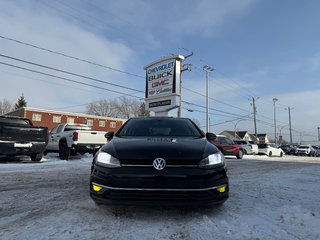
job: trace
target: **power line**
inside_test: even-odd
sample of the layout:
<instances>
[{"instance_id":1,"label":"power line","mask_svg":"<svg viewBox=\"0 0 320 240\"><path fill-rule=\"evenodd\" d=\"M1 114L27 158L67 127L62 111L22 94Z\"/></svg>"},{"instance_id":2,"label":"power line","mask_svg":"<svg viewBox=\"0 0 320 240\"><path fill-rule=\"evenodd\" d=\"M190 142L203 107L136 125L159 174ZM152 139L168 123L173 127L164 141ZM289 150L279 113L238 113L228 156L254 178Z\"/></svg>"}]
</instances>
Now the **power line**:
<instances>
[{"instance_id":1,"label":"power line","mask_svg":"<svg viewBox=\"0 0 320 240\"><path fill-rule=\"evenodd\" d=\"M139 97L126 93L113 90L107 89L108 88L99 87L94 85L81 82L67 78L46 73L34 70L27 68L22 67L15 65L2 62L0 62L0 64L12 67L23 70L39 74L55 78L70 82L71 82L83 85L95 88L102 90L104 90L115 93L123 95L126 95L135 98L141 99L141 97Z\"/></svg>"},{"instance_id":2,"label":"power line","mask_svg":"<svg viewBox=\"0 0 320 240\"><path fill-rule=\"evenodd\" d=\"M145 78L142 76L138 75L121 70L115 68L100 64L84 59L76 57L63 53L46 48L41 47L33 44L28 43L15 39L7 37L0 35L0 38L10 41L14 42L27 46L35 48L40 50L45 51L58 55L62 56L79 61L87 63L93 65L97 66L114 71L129 75L139 78Z\"/></svg>"},{"instance_id":3,"label":"power line","mask_svg":"<svg viewBox=\"0 0 320 240\"><path fill-rule=\"evenodd\" d=\"M236 85L240 88L238 89L230 85L229 82L224 82L224 83L220 85L225 88L233 89L238 95L246 97L256 96L256 94L243 87L243 86L236 81L234 79L227 76L218 69L216 69L216 72L226 77ZM198 59L202 64L203 65L207 65L214 66L214 64L212 64L207 61L202 59L202 58L196 55L199 55L195 52L193 50L195 58L199 58ZM198 71L202 70L202 66L200 66L193 67ZM183 48L179 48L177 49L182 49L190 52L191 50ZM243 95L239 93L239 89L245 94ZM250 95L247 95L248 94Z\"/></svg>"},{"instance_id":4,"label":"power line","mask_svg":"<svg viewBox=\"0 0 320 240\"><path fill-rule=\"evenodd\" d=\"M216 99L214 98L208 97L210 100L215 101L224 105L232 107L237 109L240 110L247 112L249 111L244 109L243 109L239 107L232 105ZM185 87L181 87L184 89L188 91L201 96L206 97L205 95L198 92Z\"/></svg>"},{"instance_id":5,"label":"power line","mask_svg":"<svg viewBox=\"0 0 320 240\"><path fill-rule=\"evenodd\" d=\"M94 78L78 74L63 70L47 66L32 62L21 59L16 58L1 54L0 53L0 57L2 57L25 63L48 69L60 72L71 75L83 78L94 81L98 82L103 83L117 87L135 91L138 92L144 93L144 91L127 87L117 84L112 83Z\"/></svg>"},{"instance_id":6,"label":"power line","mask_svg":"<svg viewBox=\"0 0 320 240\"><path fill-rule=\"evenodd\" d=\"M209 108L210 110L218 112L227 114L239 117L241 117L241 115L236 114L227 112L222 110L211 108ZM189 105L191 105L196 106L202 108L206 109L205 108L207 107L201 105L185 101L183 101L181 102Z\"/></svg>"}]
</instances>

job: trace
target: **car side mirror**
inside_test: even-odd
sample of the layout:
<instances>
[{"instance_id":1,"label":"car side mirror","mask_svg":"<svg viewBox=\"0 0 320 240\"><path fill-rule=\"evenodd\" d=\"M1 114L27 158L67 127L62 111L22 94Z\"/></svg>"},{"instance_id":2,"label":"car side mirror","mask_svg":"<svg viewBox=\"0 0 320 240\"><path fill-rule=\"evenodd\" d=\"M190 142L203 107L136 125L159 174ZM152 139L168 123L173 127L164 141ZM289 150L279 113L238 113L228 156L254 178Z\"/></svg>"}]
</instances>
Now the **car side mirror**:
<instances>
[{"instance_id":1,"label":"car side mirror","mask_svg":"<svg viewBox=\"0 0 320 240\"><path fill-rule=\"evenodd\" d=\"M114 132L108 132L104 135L105 137L109 142L113 137L114 135Z\"/></svg>"},{"instance_id":2,"label":"car side mirror","mask_svg":"<svg viewBox=\"0 0 320 240\"><path fill-rule=\"evenodd\" d=\"M208 141L211 141L216 139L216 135L212 133L206 133L206 137Z\"/></svg>"}]
</instances>

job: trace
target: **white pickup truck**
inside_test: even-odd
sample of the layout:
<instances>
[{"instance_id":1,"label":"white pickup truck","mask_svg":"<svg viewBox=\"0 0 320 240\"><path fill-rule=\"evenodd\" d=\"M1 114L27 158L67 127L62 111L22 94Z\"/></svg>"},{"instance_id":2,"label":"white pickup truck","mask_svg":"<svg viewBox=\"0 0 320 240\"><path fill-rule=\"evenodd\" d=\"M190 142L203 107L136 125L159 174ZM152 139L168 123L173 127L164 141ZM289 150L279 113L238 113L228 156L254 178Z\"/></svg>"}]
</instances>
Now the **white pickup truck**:
<instances>
[{"instance_id":1,"label":"white pickup truck","mask_svg":"<svg viewBox=\"0 0 320 240\"><path fill-rule=\"evenodd\" d=\"M104 136L106 132L100 131L91 131L91 128L89 126L82 124L61 124L51 129L48 144L46 148L45 154L49 152L59 152L59 158L63 160L68 160L71 155L75 155L78 153L82 154L89 153L95 154L99 149L102 146L107 142L106 138Z\"/></svg>"}]
</instances>

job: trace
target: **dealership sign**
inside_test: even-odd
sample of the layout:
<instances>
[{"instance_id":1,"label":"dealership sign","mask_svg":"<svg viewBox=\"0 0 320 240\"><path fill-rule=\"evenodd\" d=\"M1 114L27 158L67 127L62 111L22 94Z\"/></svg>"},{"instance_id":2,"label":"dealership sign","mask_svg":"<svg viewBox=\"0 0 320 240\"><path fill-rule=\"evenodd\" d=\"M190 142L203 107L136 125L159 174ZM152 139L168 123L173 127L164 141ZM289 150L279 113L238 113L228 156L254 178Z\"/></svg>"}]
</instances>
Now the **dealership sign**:
<instances>
[{"instance_id":1,"label":"dealership sign","mask_svg":"<svg viewBox=\"0 0 320 240\"><path fill-rule=\"evenodd\" d=\"M175 108L179 106L180 94L180 86L181 62L185 57L178 55L176 56L172 56L165 58L159 60L150 64L145 67L146 73L146 109L151 111L158 112L165 112Z\"/></svg>"}]
</instances>

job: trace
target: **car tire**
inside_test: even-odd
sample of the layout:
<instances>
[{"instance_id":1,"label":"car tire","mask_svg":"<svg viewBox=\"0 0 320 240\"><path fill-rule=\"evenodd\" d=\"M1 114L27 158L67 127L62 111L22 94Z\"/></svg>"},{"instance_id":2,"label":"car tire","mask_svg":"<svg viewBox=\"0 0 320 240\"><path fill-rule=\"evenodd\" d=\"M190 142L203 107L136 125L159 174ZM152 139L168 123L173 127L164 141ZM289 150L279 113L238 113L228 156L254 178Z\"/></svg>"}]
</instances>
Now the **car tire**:
<instances>
[{"instance_id":1,"label":"car tire","mask_svg":"<svg viewBox=\"0 0 320 240\"><path fill-rule=\"evenodd\" d=\"M68 160L70 156L70 151L69 147L68 147L66 142L61 142L59 145L59 158L62 160Z\"/></svg>"},{"instance_id":2,"label":"car tire","mask_svg":"<svg viewBox=\"0 0 320 240\"><path fill-rule=\"evenodd\" d=\"M243 152L240 150L238 154L236 155L237 159L242 159L243 157Z\"/></svg>"},{"instance_id":3,"label":"car tire","mask_svg":"<svg viewBox=\"0 0 320 240\"><path fill-rule=\"evenodd\" d=\"M38 162L42 159L43 155L43 153L40 153L36 154L32 154L30 157L32 161Z\"/></svg>"},{"instance_id":4,"label":"car tire","mask_svg":"<svg viewBox=\"0 0 320 240\"><path fill-rule=\"evenodd\" d=\"M280 157L283 157L283 152L281 152L280 155Z\"/></svg>"},{"instance_id":5,"label":"car tire","mask_svg":"<svg viewBox=\"0 0 320 240\"><path fill-rule=\"evenodd\" d=\"M270 157L272 157L272 151L270 151L268 155Z\"/></svg>"}]
</instances>

